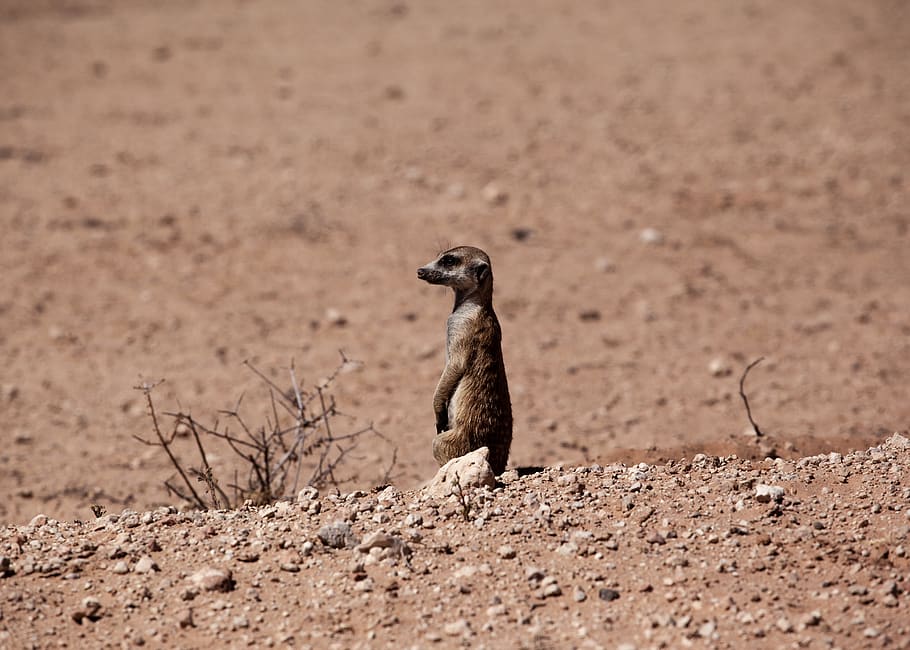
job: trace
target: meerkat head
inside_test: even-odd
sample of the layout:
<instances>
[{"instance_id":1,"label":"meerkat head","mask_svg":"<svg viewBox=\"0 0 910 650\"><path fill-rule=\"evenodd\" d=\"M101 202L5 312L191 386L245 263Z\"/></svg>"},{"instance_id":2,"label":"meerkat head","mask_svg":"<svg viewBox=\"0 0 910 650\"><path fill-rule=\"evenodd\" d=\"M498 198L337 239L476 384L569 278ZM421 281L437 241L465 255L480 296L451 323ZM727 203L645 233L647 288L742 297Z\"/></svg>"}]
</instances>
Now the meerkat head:
<instances>
[{"instance_id":1,"label":"meerkat head","mask_svg":"<svg viewBox=\"0 0 910 650\"><path fill-rule=\"evenodd\" d=\"M441 253L436 259L417 270L417 277L429 283L451 287L455 291L457 296L465 297L474 293L485 294L492 291L492 272L490 260L486 253L480 249L468 246L460 246Z\"/></svg>"}]
</instances>

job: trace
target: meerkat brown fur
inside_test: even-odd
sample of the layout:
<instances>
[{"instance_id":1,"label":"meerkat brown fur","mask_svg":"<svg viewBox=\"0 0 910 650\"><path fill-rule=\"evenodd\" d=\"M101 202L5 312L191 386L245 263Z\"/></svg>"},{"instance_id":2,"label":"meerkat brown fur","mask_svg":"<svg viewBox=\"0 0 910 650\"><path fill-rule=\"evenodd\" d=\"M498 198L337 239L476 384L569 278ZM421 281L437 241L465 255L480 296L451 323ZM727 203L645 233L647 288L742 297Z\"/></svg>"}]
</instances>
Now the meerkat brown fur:
<instances>
[{"instance_id":1,"label":"meerkat brown fur","mask_svg":"<svg viewBox=\"0 0 910 650\"><path fill-rule=\"evenodd\" d=\"M439 380L433 399L437 433L433 445L433 454L439 465L484 446L489 448L489 462L496 476L505 470L512 438L512 418L511 405L501 347L501 329L492 304L493 278L490 260L485 252L475 247L461 246L444 252L436 259L416 271L419 278L429 283L450 286L455 292L454 308L447 321L446 352L446 366Z\"/></svg>"}]
</instances>

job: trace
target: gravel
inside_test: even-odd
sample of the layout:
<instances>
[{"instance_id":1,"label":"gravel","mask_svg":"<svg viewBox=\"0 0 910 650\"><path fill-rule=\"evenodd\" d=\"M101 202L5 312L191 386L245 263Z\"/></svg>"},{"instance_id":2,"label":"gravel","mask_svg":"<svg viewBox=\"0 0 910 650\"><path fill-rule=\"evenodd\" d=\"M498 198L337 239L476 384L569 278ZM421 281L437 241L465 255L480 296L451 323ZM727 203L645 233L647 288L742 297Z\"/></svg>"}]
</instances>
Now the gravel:
<instances>
[{"instance_id":1,"label":"gravel","mask_svg":"<svg viewBox=\"0 0 910 650\"><path fill-rule=\"evenodd\" d=\"M856 641L907 647L910 523L902 470L910 464L910 450L897 435L877 448L845 454L757 462L702 454L663 465L550 468L511 478L507 485L465 489L476 520L464 521L459 496L437 497L422 491L320 495L307 489L292 503L222 512L179 512L175 509L107 515L87 525L43 519L0 529L0 641L5 646L42 645L33 624L60 620L88 635L102 621L114 641L172 646L297 644L323 648L331 637L346 647L358 647L357 636L370 645L408 647L416 642L496 647L497 639L547 639L556 647L573 647L586 638L595 646L682 647L696 637L717 647L816 645L856 646ZM60 638L79 644L65 627ZM631 509L622 501L634 495Z\"/></svg>"}]
</instances>

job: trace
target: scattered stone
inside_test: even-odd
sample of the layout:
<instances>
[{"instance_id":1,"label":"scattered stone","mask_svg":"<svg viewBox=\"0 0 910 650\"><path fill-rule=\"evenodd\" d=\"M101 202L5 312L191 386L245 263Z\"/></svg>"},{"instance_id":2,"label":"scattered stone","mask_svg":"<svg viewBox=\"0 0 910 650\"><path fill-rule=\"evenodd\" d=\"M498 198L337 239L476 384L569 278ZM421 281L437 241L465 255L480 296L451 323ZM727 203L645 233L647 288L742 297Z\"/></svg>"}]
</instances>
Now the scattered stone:
<instances>
[{"instance_id":1,"label":"scattered stone","mask_svg":"<svg viewBox=\"0 0 910 650\"><path fill-rule=\"evenodd\" d=\"M702 638L708 639L712 638L716 631L716 624L713 620L711 621L707 621L701 625L698 629L698 636Z\"/></svg>"},{"instance_id":2,"label":"scattered stone","mask_svg":"<svg viewBox=\"0 0 910 650\"><path fill-rule=\"evenodd\" d=\"M776 621L775 625L781 632L785 633L789 633L793 632L794 628L790 620L785 617L781 617Z\"/></svg>"},{"instance_id":3,"label":"scattered stone","mask_svg":"<svg viewBox=\"0 0 910 650\"><path fill-rule=\"evenodd\" d=\"M411 556L412 550L400 537L377 531L370 534L365 537L362 543L355 548L362 553L368 553L373 549L384 549L390 551L389 555L406 558Z\"/></svg>"},{"instance_id":4,"label":"scattered stone","mask_svg":"<svg viewBox=\"0 0 910 650\"><path fill-rule=\"evenodd\" d=\"M528 567L526 570L526 579L530 581L539 581L543 579L546 574L542 569L534 567Z\"/></svg>"},{"instance_id":5,"label":"scattered stone","mask_svg":"<svg viewBox=\"0 0 910 650\"><path fill-rule=\"evenodd\" d=\"M594 265L595 269L600 272L605 273L610 273L616 271L616 266L610 258L606 257L600 257L595 260Z\"/></svg>"},{"instance_id":6,"label":"scattered stone","mask_svg":"<svg viewBox=\"0 0 910 650\"><path fill-rule=\"evenodd\" d=\"M129 572L129 568L128 564L124 561L118 561L110 570L115 574L121 575Z\"/></svg>"},{"instance_id":7,"label":"scattered stone","mask_svg":"<svg viewBox=\"0 0 910 650\"><path fill-rule=\"evenodd\" d=\"M785 491L783 487L761 484L757 484L755 490L755 500L761 503L767 503L773 501L776 503L781 503L785 495Z\"/></svg>"},{"instance_id":8,"label":"scattered stone","mask_svg":"<svg viewBox=\"0 0 910 650\"><path fill-rule=\"evenodd\" d=\"M482 198L489 204L495 206L505 204L508 200L509 196L507 192L501 188L495 182L491 182L482 189Z\"/></svg>"},{"instance_id":9,"label":"scattered stone","mask_svg":"<svg viewBox=\"0 0 910 650\"><path fill-rule=\"evenodd\" d=\"M576 602L584 602L587 598L586 594L580 587L576 587L573 592L573 600Z\"/></svg>"},{"instance_id":10,"label":"scattered stone","mask_svg":"<svg viewBox=\"0 0 910 650\"><path fill-rule=\"evenodd\" d=\"M646 244L655 245L663 244L664 238L662 233L656 229L651 227L641 230L639 234L640 241Z\"/></svg>"},{"instance_id":11,"label":"scattered stone","mask_svg":"<svg viewBox=\"0 0 910 650\"><path fill-rule=\"evenodd\" d=\"M466 619L462 618L444 625L444 633L449 636L471 636L471 629L469 623Z\"/></svg>"},{"instance_id":12,"label":"scattered stone","mask_svg":"<svg viewBox=\"0 0 910 650\"><path fill-rule=\"evenodd\" d=\"M94 597L90 596L83 599L81 607L72 612L71 617L77 623L81 624L84 618L94 622L100 619L102 606L99 600Z\"/></svg>"},{"instance_id":13,"label":"scattered stone","mask_svg":"<svg viewBox=\"0 0 910 650\"><path fill-rule=\"evenodd\" d=\"M338 520L322 527L317 532L317 536L322 543L326 546L337 549L344 548L354 548L359 542L348 522Z\"/></svg>"},{"instance_id":14,"label":"scattered stone","mask_svg":"<svg viewBox=\"0 0 910 650\"><path fill-rule=\"evenodd\" d=\"M341 327L345 326L348 322L347 317L338 310L334 308L328 308L325 313L325 320L330 324L334 326Z\"/></svg>"},{"instance_id":15,"label":"scattered stone","mask_svg":"<svg viewBox=\"0 0 910 650\"><path fill-rule=\"evenodd\" d=\"M179 613L177 618L178 626L182 629L193 627L195 626L193 618L193 612L192 608L186 608Z\"/></svg>"},{"instance_id":16,"label":"scattered stone","mask_svg":"<svg viewBox=\"0 0 910 650\"><path fill-rule=\"evenodd\" d=\"M38 514L32 518L28 525L30 527L35 528L39 528L45 525L48 521L48 517L43 514Z\"/></svg>"},{"instance_id":17,"label":"scattered stone","mask_svg":"<svg viewBox=\"0 0 910 650\"><path fill-rule=\"evenodd\" d=\"M711 360L708 367L710 374L715 377L723 377L728 376L732 373L732 369L728 363L722 358L717 357Z\"/></svg>"},{"instance_id":18,"label":"scattered stone","mask_svg":"<svg viewBox=\"0 0 910 650\"><path fill-rule=\"evenodd\" d=\"M141 557L136 563L134 567L134 572L142 574L160 570L158 565L152 557L146 555Z\"/></svg>"},{"instance_id":19,"label":"scattered stone","mask_svg":"<svg viewBox=\"0 0 910 650\"><path fill-rule=\"evenodd\" d=\"M503 545L498 548L497 552L500 558L505 559L512 559L516 557L516 553L515 549L511 546L507 545Z\"/></svg>"},{"instance_id":20,"label":"scattered stone","mask_svg":"<svg viewBox=\"0 0 910 650\"><path fill-rule=\"evenodd\" d=\"M526 240L531 236L533 232L530 228L520 227L516 227L511 230L511 236L517 241L522 242Z\"/></svg>"},{"instance_id":21,"label":"scattered stone","mask_svg":"<svg viewBox=\"0 0 910 650\"><path fill-rule=\"evenodd\" d=\"M557 582L556 578L552 576L546 576L541 582L541 588L540 595L545 598L560 596L563 592Z\"/></svg>"},{"instance_id":22,"label":"scattered stone","mask_svg":"<svg viewBox=\"0 0 910 650\"><path fill-rule=\"evenodd\" d=\"M613 589L605 588L601 588L598 593L598 597L603 601L610 602L619 598L621 593Z\"/></svg>"},{"instance_id":23,"label":"scattered stone","mask_svg":"<svg viewBox=\"0 0 910 650\"><path fill-rule=\"evenodd\" d=\"M232 572L228 569L222 569L211 567L206 567L198 571L189 577L189 580L198 588L203 591L226 592L230 592L235 588L236 584L232 577Z\"/></svg>"},{"instance_id":24,"label":"scattered stone","mask_svg":"<svg viewBox=\"0 0 910 650\"><path fill-rule=\"evenodd\" d=\"M464 490L481 487L495 487L496 481L488 461L489 451L487 447L482 447L463 456L450 460L439 469L436 475L423 489L424 493L432 497L444 498L454 494L458 494L458 485Z\"/></svg>"}]
</instances>

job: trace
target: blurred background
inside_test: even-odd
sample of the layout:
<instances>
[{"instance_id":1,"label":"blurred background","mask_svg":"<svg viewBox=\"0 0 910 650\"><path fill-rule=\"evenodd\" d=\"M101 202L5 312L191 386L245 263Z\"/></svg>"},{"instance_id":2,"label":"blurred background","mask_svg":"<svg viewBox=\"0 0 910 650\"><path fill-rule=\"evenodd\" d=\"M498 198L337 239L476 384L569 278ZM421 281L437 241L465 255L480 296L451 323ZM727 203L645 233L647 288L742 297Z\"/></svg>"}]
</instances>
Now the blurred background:
<instances>
[{"instance_id":1,"label":"blurred background","mask_svg":"<svg viewBox=\"0 0 910 650\"><path fill-rule=\"evenodd\" d=\"M511 466L655 460L699 453L788 456L861 447L910 425L910 212L910 5L896 0L773 2L726 0L618 2L501 0L497 2L6 0L0 3L0 486L0 522L23 522L35 514L88 519L90 503L116 511L170 501L161 484L173 471L161 453L132 438L151 431L138 382L166 378L155 394L162 410L183 409L209 421L243 395L252 420L270 408L245 359L284 385L292 358L302 381L311 386L336 366L339 348L364 366L339 377L334 394L350 428L372 422L399 451L392 481L411 488L434 474L432 394L444 361L444 322L452 303L448 290L418 282L415 269L452 244L475 244L490 253L516 419ZM346 489L372 487L392 455L389 444L365 444L348 460ZM748 362L763 356L746 383L753 413L767 436L754 436L738 393L738 380Z\"/></svg>"}]
</instances>

